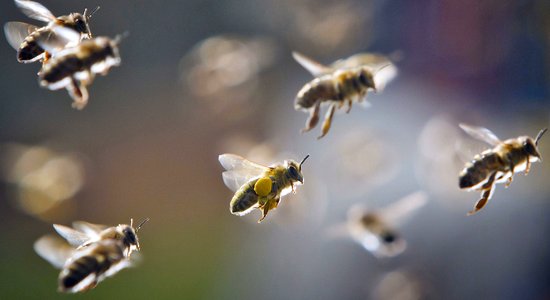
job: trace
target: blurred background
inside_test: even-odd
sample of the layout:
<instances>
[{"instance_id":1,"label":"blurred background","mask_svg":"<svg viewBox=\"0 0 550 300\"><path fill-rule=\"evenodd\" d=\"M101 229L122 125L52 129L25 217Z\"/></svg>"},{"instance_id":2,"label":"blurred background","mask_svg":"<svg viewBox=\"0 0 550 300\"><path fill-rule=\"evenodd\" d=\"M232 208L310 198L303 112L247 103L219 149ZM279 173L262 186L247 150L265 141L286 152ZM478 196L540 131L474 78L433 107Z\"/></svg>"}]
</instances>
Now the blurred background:
<instances>
[{"instance_id":1,"label":"blurred background","mask_svg":"<svg viewBox=\"0 0 550 300\"><path fill-rule=\"evenodd\" d=\"M88 299L550 299L550 164L535 163L528 177L518 174L508 190L500 184L486 208L475 216L465 217L480 195L458 190L458 173L466 161L487 147L467 137L456 125L461 122L487 127L503 139L525 135L535 136L541 128L550 127L550 2L546 0L374 0L104 1L40 1L56 15L102 6L91 22L93 34L113 37L128 30L130 35L121 44L122 65L90 86L90 104L82 111L73 110L67 92L42 90L37 83L38 64L19 64L4 37L0 45L0 175L0 299L44 299L67 298L56 292L58 271L34 253L32 244L41 235L53 233L52 222L68 225L75 220L114 225L150 216L151 220L140 232L143 262L136 268L124 270L89 292L74 297ZM294 49L327 64L360 52L403 53L397 64L401 74L381 94L369 96L371 108L354 107L349 115L336 114L331 132L321 140L316 140L319 128L300 134L308 115L293 108L295 93L313 77L290 57ZM228 208L232 193L223 183L217 156L230 151L266 165L311 154L303 169L305 182L260 224L258 211L244 217L230 215ZM373 208L382 208L419 189L427 192L430 200L398 229L409 244L404 254L379 260L348 238L330 238L326 230L345 221L348 209L357 203ZM10 0L0 2L0 20L39 23L24 16ZM546 135L539 146L544 158L550 156L550 138Z\"/></svg>"}]
</instances>

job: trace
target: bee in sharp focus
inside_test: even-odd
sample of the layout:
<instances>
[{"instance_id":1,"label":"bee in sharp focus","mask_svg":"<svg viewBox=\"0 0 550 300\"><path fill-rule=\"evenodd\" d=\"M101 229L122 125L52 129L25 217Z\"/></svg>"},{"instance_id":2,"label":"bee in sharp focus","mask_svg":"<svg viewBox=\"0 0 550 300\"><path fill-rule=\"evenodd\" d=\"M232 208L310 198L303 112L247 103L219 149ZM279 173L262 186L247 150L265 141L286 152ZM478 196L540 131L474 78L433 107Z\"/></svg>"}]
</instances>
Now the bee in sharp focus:
<instances>
[{"instance_id":1,"label":"bee in sharp focus","mask_svg":"<svg viewBox=\"0 0 550 300\"><path fill-rule=\"evenodd\" d=\"M119 66L121 61L118 48L121 38L120 36L115 39L111 39L107 37L97 37L83 41L75 47L67 48L55 53L54 57L44 64L39 74L39 81L40 85L51 90L57 90L65 87L73 100L73 107L80 110L86 106L89 98L87 88L93 81L96 74L106 75L112 66ZM67 39L73 39L77 33L72 30L59 27L52 30L59 35L67 37ZM51 46L48 40L39 40L39 44L49 50Z\"/></svg>"},{"instance_id":2,"label":"bee in sharp focus","mask_svg":"<svg viewBox=\"0 0 550 300\"><path fill-rule=\"evenodd\" d=\"M294 59L316 77L308 83L299 91L295 100L295 109L309 111L310 115L302 132L308 132L318 124L321 104L325 103L329 105L322 127L322 132L319 139L325 136L328 132L336 109L347 105L347 114L351 110L353 102L361 103L368 105L365 98L369 90L380 91L397 75L397 68L387 57L375 54L358 54L342 60L338 60L329 66L323 65L297 52L293 52Z\"/></svg>"},{"instance_id":3,"label":"bee in sharp focus","mask_svg":"<svg viewBox=\"0 0 550 300\"><path fill-rule=\"evenodd\" d=\"M219 156L219 161L226 171L222 173L224 184L235 193L230 203L230 212L235 215L242 216L257 208L262 211L262 215L258 222L259 223L266 217L269 211L277 207L281 198L291 192L295 192L296 185L303 184L304 180L302 173L302 165L310 155L308 155L299 163L292 160L285 160L283 164L277 164L267 167L249 161L237 155L231 154L223 154Z\"/></svg>"},{"instance_id":4,"label":"bee in sharp focus","mask_svg":"<svg viewBox=\"0 0 550 300\"><path fill-rule=\"evenodd\" d=\"M85 291L93 288L104 279L113 275L124 268L132 266L133 262L130 258L131 252L140 250L137 232L149 219L145 219L135 229L131 218L130 225L123 224L113 227L109 227L80 221L72 223L75 229L56 224L54 228L68 243L54 236L46 235L35 242L34 248L37 253L55 267L61 269L58 280L58 289L62 292L75 293Z\"/></svg>"},{"instance_id":5,"label":"bee in sharp focus","mask_svg":"<svg viewBox=\"0 0 550 300\"><path fill-rule=\"evenodd\" d=\"M17 62L28 63L40 60L44 61L48 59L51 53L47 53L43 47L36 41L47 39L54 41L60 48L79 42L83 39L93 37L89 26L89 22L92 16L99 8L98 6L95 10L88 14L87 9L85 9L83 14L77 13L56 17L45 7L39 3L31 1L21 0L15 0L15 4L29 17L41 21L49 23L45 26L39 27L21 22L9 22L5 24L4 30L7 40L12 47L17 50ZM71 29L79 33L77 41L64 39L55 35L52 29L59 26Z\"/></svg>"},{"instance_id":6,"label":"bee in sharp focus","mask_svg":"<svg viewBox=\"0 0 550 300\"><path fill-rule=\"evenodd\" d=\"M475 205L473 210L467 214L471 215L482 209L493 195L495 183L505 182L505 187L508 187L512 182L514 173L523 171L527 175L530 169L532 162L543 161L537 147L540 139L548 129L544 129L539 132L535 139L528 136L522 136L502 141L488 129L464 124L458 125L467 133L471 136L487 143L493 147L475 156L472 161L467 163L459 175L459 187L462 189L481 191L481 197Z\"/></svg>"},{"instance_id":7,"label":"bee in sharp focus","mask_svg":"<svg viewBox=\"0 0 550 300\"><path fill-rule=\"evenodd\" d=\"M369 252L378 257L392 257L401 254L406 248L407 243L398 232L396 228L402 224L416 211L427 203L428 195L420 190L407 196L379 210L371 210L361 206L354 206L348 210L347 222L330 228L328 233L334 236L348 236L363 247Z\"/></svg>"}]
</instances>

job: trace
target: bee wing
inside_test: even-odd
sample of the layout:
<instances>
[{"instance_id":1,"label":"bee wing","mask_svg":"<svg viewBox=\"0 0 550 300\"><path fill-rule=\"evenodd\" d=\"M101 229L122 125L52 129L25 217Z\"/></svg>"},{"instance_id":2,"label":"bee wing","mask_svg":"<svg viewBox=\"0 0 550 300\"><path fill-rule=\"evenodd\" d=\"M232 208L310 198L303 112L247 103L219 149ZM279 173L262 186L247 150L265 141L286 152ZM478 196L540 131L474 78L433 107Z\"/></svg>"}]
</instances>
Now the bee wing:
<instances>
[{"instance_id":1,"label":"bee wing","mask_svg":"<svg viewBox=\"0 0 550 300\"><path fill-rule=\"evenodd\" d=\"M80 33L79 33L72 29L61 26L53 26L51 34L42 35L37 39L37 43L45 50L56 55L59 55L61 51L65 50L68 51L72 51L72 48L66 48L69 44L73 45L77 45L80 41Z\"/></svg>"},{"instance_id":2,"label":"bee wing","mask_svg":"<svg viewBox=\"0 0 550 300\"><path fill-rule=\"evenodd\" d=\"M375 69L374 74L374 78L373 78L377 92L383 91L386 85L396 77L398 73L398 69L397 68L393 63L389 62L389 63L379 66Z\"/></svg>"},{"instance_id":3,"label":"bee wing","mask_svg":"<svg viewBox=\"0 0 550 300\"><path fill-rule=\"evenodd\" d=\"M94 237L82 232L78 231L69 227L57 224L52 225L54 228L58 233L60 235L65 239L73 246L77 247L91 240Z\"/></svg>"},{"instance_id":4,"label":"bee wing","mask_svg":"<svg viewBox=\"0 0 550 300\"><path fill-rule=\"evenodd\" d=\"M45 22L49 22L56 19L54 15L44 6L41 4L36 2L24 0L15 0L16 6L26 15L31 18Z\"/></svg>"},{"instance_id":5,"label":"bee wing","mask_svg":"<svg viewBox=\"0 0 550 300\"><path fill-rule=\"evenodd\" d=\"M222 173L223 180L226 186L235 192L243 185L253 178L259 176L270 168L257 164L250 161L240 156L232 154L223 154L219 156L219 160L221 164L227 171Z\"/></svg>"},{"instance_id":6,"label":"bee wing","mask_svg":"<svg viewBox=\"0 0 550 300\"><path fill-rule=\"evenodd\" d=\"M67 260L72 257L75 252L75 249L67 244L65 241L57 237L50 235L46 235L37 240L34 244L34 249L36 253L50 263L55 267L59 269L63 268L64 265Z\"/></svg>"},{"instance_id":7,"label":"bee wing","mask_svg":"<svg viewBox=\"0 0 550 300\"><path fill-rule=\"evenodd\" d=\"M27 36L39 28L35 26L30 24L19 22L9 22L4 25L4 31L6 38L8 42L14 49L18 50L23 42Z\"/></svg>"},{"instance_id":8,"label":"bee wing","mask_svg":"<svg viewBox=\"0 0 550 300\"><path fill-rule=\"evenodd\" d=\"M481 127L472 126L462 123L458 125L462 129L468 134L474 138L487 143L493 146L496 146L501 143L501 140L493 133L488 129Z\"/></svg>"},{"instance_id":9,"label":"bee wing","mask_svg":"<svg viewBox=\"0 0 550 300\"><path fill-rule=\"evenodd\" d=\"M326 66L300 53L296 52L292 52L292 55L295 60L303 67L311 73L315 77L323 75L329 73L333 72L335 70L333 68Z\"/></svg>"},{"instance_id":10,"label":"bee wing","mask_svg":"<svg viewBox=\"0 0 550 300\"><path fill-rule=\"evenodd\" d=\"M414 212L426 204L428 199L428 195L423 191L418 191L404 197L396 202L393 203L380 210L379 212L382 217L382 219L394 226L398 226L406 221L412 214Z\"/></svg>"},{"instance_id":11,"label":"bee wing","mask_svg":"<svg viewBox=\"0 0 550 300\"><path fill-rule=\"evenodd\" d=\"M89 236L99 235L99 233L108 228L108 226L99 224L95 224L83 221L76 221L71 224L73 224L73 228Z\"/></svg>"}]
</instances>

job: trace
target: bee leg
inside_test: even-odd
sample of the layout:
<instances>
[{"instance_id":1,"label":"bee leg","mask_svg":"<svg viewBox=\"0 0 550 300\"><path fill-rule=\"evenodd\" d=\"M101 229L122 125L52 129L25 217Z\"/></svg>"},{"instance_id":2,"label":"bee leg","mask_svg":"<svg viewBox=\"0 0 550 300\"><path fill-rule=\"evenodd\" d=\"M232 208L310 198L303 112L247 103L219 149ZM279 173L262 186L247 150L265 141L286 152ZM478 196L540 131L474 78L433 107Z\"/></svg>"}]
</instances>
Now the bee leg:
<instances>
[{"instance_id":1,"label":"bee leg","mask_svg":"<svg viewBox=\"0 0 550 300\"><path fill-rule=\"evenodd\" d=\"M508 178L506 183L505 184L505 188L508 188L512 182L513 180L514 170L514 166L512 162L511 162L512 160L510 159L510 167L509 165L510 171L510 176Z\"/></svg>"},{"instance_id":2,"label":"bee leg","mask_svg":"<svg viewBox=\"0 0 550 300\"><path fill-rule=\"evenodd\" d=\"M261 208L262 213L262 217L258 220L258 223L261 223L265 218L269 212L270 210L274 209L278 206L279 198L276 199L268 200Z\"/></svg>"},{"instance_id":3,"label":"bee leg","mask_svg":"<svg viewBox=\"0 0 550 300\"><path fill-rule=\"evenodd\" d=\"M329 109L326 114L325 117L322 128L322 134L317 138L320 139L325 136L328 132L331 126L332 119L336 108L336 104L334 103L330 105Z\"/></svg>"},{"instance_id":4,"label":"bee leg","mask_svg":"<svg viewBox=\"0 0 550 300\"><path fill-rule=\"evenodd\" d=\"M71 77L71 82L67 87L69 94L73 100L72 107L76 109L81 110L85 107L88 101L88 92L86 86L84 85L73 77L72 79Z\"/></svg>"},{"instance_id":5,"label":"bee leg","mask_svg":"<svg viewBox=\"0 0 550 300\"><path fill-rule=\"evenodd\" d=\"M530 171L531 163L529 159L529 157L527 157L526 165L524 173L524 175L528 175L529 171Z\"/></svg>"},{"instance_id":6,"label":"bee leg","mask_svg":"<svg viewBox=\"0 0 550 300\"><path fill-rule=\"evenodd\" d=\"M351 111L352 107L352 105L353 101L351 99L347 101L348 106L346 112L347 113L349 113Z\"/></svg>"},{"instance_id":7,"label":"bee leg","mask_svg":"<svg viewBox=\"0 0 550 300\"><path fill-rule=\"evenodd\" d=\"M468 216L472 215L476 213L483 208L491 197L494 190L494 184L495 178L497 173L495 171L489 178L487 182L481 187L482 191L481 197L475 205L473 210L467 213Z\"/></svg>"},{"instance_id":8,"label":"bee leg","mask_svg":"<svg viewBox=\"0 0 550 300\"><path fill-rule=\"evenodd\" d=\"M310 115L307 121L306 122L306 127L301 130L301 133L307 132L309 131L317 125L319 120L319 115L321 102L317 101L313 108L310 111Z\"/></svg>"}]
</instances>

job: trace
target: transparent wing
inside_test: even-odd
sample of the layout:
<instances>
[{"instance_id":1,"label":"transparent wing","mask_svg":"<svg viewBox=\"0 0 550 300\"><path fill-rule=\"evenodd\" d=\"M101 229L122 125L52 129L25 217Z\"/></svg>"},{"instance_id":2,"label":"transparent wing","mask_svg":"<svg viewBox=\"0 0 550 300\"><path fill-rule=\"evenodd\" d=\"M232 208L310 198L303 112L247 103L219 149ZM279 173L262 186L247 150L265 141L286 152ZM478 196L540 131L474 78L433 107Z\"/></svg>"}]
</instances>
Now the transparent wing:
<instances>
[{"instance_id":1,"label":"transparent wing","mask_svg":"<svg viewBox=\"0 0 550 300\"><path fill-rule=\"evenodd\" d=\"M493 146L495 146L501 143L500 139L488 129L481 127L472 126L462 123L458 125L462 129L468 134L474 138L487 143Z\"/></svg>"},{"instance_id":2,"label":"transparent wing","mask_svg":"<svg viewBox=\"0 0 550 300\"><path fill-rule=\"evenodd\" d=\"M262 174L270 168L249 161L240 156L232 154L223 154L219 156L219 160L221 164L227 171L222 173L223 180L226 186L235 192L244 184L253 178L260 176Z\"/></svg>"},{"instance_id":3,"label":"transparent wing","mask_svg":"<svg viewBox=\"0 0 550 300\"><path fill-rule=\"evenodd\" d=\"M59 56L61 51L74 51L70 48L66 48L69 44L73 45L77 45L80 41L80 33L76 32L76 31L66 27L60 26L53 26L51 34L45 34L41 35L37 38L37 42L42 48L51 53Z\"/></svg>"},{"instance_id":4,"label":"transparent wing","mask_svg":"<svg viewBox=\"0 0 550 300\"><path fill-rule=\"evenodd\" d=\"M55 19L55 17L46 7L39 3L31 1L21 0L15 0L16 6L26 15L30 18L46 22L49 22Z\"/></svg>"},{"instance_id":5,"label":"transparent wing","mask_svg":"<svg viewBox=\"0 0 550 300\"><path fill-rule=\"evenodd\" d=\"M335 69L340 69L353 68L361 66L367 66L377 68L392 62L388 57L380 54L368 53L361 53L352 56L348 58L339 60L331 64L330 66Z\"/></svg>"},{"instance_id":6,"label":"transparent wing","mask_svg":"<svg viewBox=\"0 0 550 300\"><path fill-rule=\"evenodd\" d=\"M390 63L388 63L388 64L380 66L374 71L374 81L377 93L378 92L383 91L386 85L396 77L398 73L398 69L397 68L394 64Z\"/></svg>"},{"instance_id":7,"label":"transparent wing","mask_svg":"<svg viewBox=\"0 0 550 300\"><path fill-rule=\"evenodd\" d=\"M34 249L36 253L50 263L55 267L59 269L63 268L66 261L71 258L75 251L75 249L67 244L65 241L57 237L49 235L46 235L37 240L34 244Z\"/></svg>"},{"instance_id":8,"label":"transparent wing","mask_svg":"<svg viewBox=\"0 0 550 300\"><path fill-rule=\"evenodd\" d=\"M21 22L9 22L4 25L4 31L6 38L8 42L14 49L18 50L23 42L27 36L39 28L36 26Z\"/></svg>"},{"instance_id":9,"label":"transparent wing","mask_svg":"<svg viewBox=\"0 0 550 300\"><path fill-rule=\"evenodd\" d=\"M73 222L73 228L89 236L93 236L97 235L102 231L108 228L108 226L99 224L95 224L83 221L77 221Z\"/></svg>"},{"instance_id":10,"label":"transparent wing","mask_svg":"<svg viewBox=\"0 0 550 300\"><path fill-rule=\"evenodd\" d=\"M55 224L53 225L54 228L58 233L60 235L65 239L73 246L77 247L87 242L92 238L88 235L84 233L68 227L63 225Z\"/></svg>"},{"instance_id":11,"label":"transparent wing","mask_svg":"<svg viewBox=\"0 0 550 300\"><path fill-rule=\"evenodd\" d=\"M219 156L219 160L221 164L227 171L238 170L247 170L251 173L255 173L256 176L269 169L268 167L258 164L252 162L240 156L233 154L223 154Z\"/></svg>"},{"instance_id":12,"label":"transparent wing","mask_svg":"<svg viewBox=\"0 0 550 300\"><path fill-rule=\"evenodd\" d=\"M292 52L292 55L295 60L303 67L310 72L313 76L317 77L325 74L333 72L334 70L333 68L326 66L312 59L307 57L304 55L297 52Z\"/></svg>"},{"instance_id":13,"label":"transparent wing","mask_svg":"<svg viewBox=\"0 0 550 300\"><path fill-rule=\"evenodd\" d=\"M393 226L398 226L406 221L412 214L414 212L426 204L428 199L428 195L422 191L418 191L404 197L396 202L389 205L380 210L379 212L383 220L389 223Z\"/></svg>"},{"instance_id":14,"label":"transparent wing","mask_svg":"<svg viewBox=\"0 0 550 300\"><path fill-rule=\"evenodd\" d=\"M243 185L253 178L258 177L259 174L253 174L245 170L237 171L239 170L235 171L226 171L222 173L223 180L225 185L231 190L235 192Z\"/></svg>"}]
</instances>

